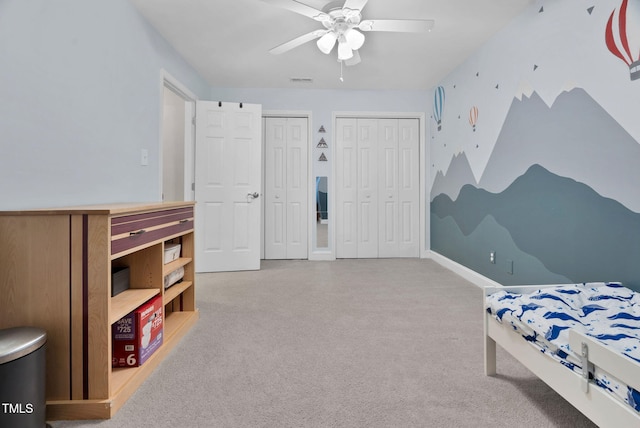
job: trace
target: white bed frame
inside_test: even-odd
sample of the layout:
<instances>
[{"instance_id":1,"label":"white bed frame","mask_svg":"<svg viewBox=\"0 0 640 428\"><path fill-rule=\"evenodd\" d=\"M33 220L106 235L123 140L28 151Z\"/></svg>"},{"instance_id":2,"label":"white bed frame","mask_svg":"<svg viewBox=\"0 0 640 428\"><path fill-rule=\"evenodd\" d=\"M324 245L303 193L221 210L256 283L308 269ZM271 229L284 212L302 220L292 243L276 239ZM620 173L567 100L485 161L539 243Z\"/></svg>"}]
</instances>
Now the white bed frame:
<instances>
[{"instance_id":1,"label":"white bed frame","mask_svg":"<svg viewBox=\"0 0 640 428\"><path fill-rule=\"evenodd\" d=\"M507 291L517 293L529 293L542 288L557 287L556 285L485 287L483 307L485 342L484 350L485 374L489 376L496 374L496 342L587 417L600 427L640 427L640 414L581 375L568 369L532 346L515 330L496 321L494 317L486 312L487 305L486 296L499 291ZM606 346L578 332L570 330L569 335L571 349L582 349L583 367L585 359L588 363L601 368L640 392L640 364L629 358L613 351Z\"/></svg>"}]
</instances>

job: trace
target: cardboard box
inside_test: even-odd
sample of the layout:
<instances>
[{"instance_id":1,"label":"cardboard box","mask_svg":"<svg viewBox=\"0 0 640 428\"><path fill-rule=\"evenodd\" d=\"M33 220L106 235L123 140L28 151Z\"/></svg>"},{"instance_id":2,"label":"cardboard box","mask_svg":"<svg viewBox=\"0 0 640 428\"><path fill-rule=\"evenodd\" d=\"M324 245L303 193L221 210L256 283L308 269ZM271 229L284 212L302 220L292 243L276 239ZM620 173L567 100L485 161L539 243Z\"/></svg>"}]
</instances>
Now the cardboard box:
<instances>
[{"instance_id":1,"label":"cardboard box","mask_svg":"<svg viewBox=\"0 0 640 428\"><path fill-rule=\"evenodd\" d=\"M112 367L136 367L141 365L163 344L163 312L162 295L157 295L112 325Z\"/></svg>"}]
</instances>

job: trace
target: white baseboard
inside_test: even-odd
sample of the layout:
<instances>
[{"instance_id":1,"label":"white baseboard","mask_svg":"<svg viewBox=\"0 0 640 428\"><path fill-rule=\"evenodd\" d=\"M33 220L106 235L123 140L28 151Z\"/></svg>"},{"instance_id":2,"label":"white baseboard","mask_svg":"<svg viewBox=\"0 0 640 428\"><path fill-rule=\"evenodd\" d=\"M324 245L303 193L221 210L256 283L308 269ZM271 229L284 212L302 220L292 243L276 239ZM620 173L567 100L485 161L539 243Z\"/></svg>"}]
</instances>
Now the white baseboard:
<instances>
[{"instance_id":1,"label":"white baseboard","mask_svg":"<svg viewBox=\"0 0 640 428\"><path fill-rule=\"evenodd\" d=\"M466 267L431 250L428 257L444 267L448 269L481 288L488 287L502 287L502 285Z\"/></svg>"}]
</instances>

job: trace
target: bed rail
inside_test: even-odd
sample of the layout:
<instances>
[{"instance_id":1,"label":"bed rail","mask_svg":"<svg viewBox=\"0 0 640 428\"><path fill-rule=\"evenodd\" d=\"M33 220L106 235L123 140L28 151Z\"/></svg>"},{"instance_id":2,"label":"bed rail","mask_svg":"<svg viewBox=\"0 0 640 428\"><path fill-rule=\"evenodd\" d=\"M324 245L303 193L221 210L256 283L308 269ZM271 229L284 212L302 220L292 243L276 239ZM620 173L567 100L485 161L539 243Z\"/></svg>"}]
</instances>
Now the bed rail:
<instances>
[{"instance_id":1,"label":"bed rail","mask_svg":"<svg viewBox=\"0 0 640 428\"><path fill-rule=\"evenodd\" d=\"M483 310L484 332L485 336L484 349L485 375L496 375L496 345L499 345L585 415L599 426L616 428L621 427L640 426L640 413L610 395L603 389L584 380L581 375L564 367L537 350L528 343L516 332L497 322L486 310L487 304L485 297L500 290L523 294L533 292L540 289L555 287L566 284L551 285L488 287L484 288ZM577 350L576 355L585 347L587 358L587 367L591 364L622 380L631 387L640 391L640 363L614 351L596 339L570 329L569 334L571 348Z\"/></svg>"},{"instance_id":2,"label":"bed rail","mask_svg":"<svg viewBox=\"0 0 640 428\"><path fill-rule=\"evenodd\" d=\"M640 363L626 356L613 351L603 343L594 338L573 330L569 330L569 343L572 350L587 350L588 363L603 369L611 375L619 379L624 379L625 383L636 390L640 391Z\"/></svg>"}]
</instances>

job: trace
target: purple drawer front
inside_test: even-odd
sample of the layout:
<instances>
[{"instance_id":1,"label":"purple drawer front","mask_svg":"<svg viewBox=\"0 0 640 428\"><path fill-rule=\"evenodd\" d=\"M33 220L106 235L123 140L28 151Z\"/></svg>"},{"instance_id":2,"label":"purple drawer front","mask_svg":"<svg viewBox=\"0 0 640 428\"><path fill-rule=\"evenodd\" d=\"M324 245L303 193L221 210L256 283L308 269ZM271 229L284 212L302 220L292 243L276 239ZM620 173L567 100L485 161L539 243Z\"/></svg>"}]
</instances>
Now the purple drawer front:
<instances>
[{"instance_id":1,"label":"purple drawer front","mask_svg":"<svg viewBox=\"0 0 640 428\"><path fill-rule=\"evenodd\" d=\"M132 248L165 238L179 233L193 229L194 225L193 218L193 207L182 208L113 218L111 227L112 237L121 234L128 233L128 235L117 239L113 239L111 243L111 255L116 254Z\"/></svg>"},{"instance_id":2,"label":"purple drawer front","mask_svg":"<svg viewBox=\"0 0 640 428\"><path fill-rule=\"evenodd\" d=\"M113 218L111 224L111 236L115 236L124 233L136 232L147 228L177 221L185 220L193 218L193 207L182 208L167 210L138 214Z\"/></svg>"}]
</instances>

